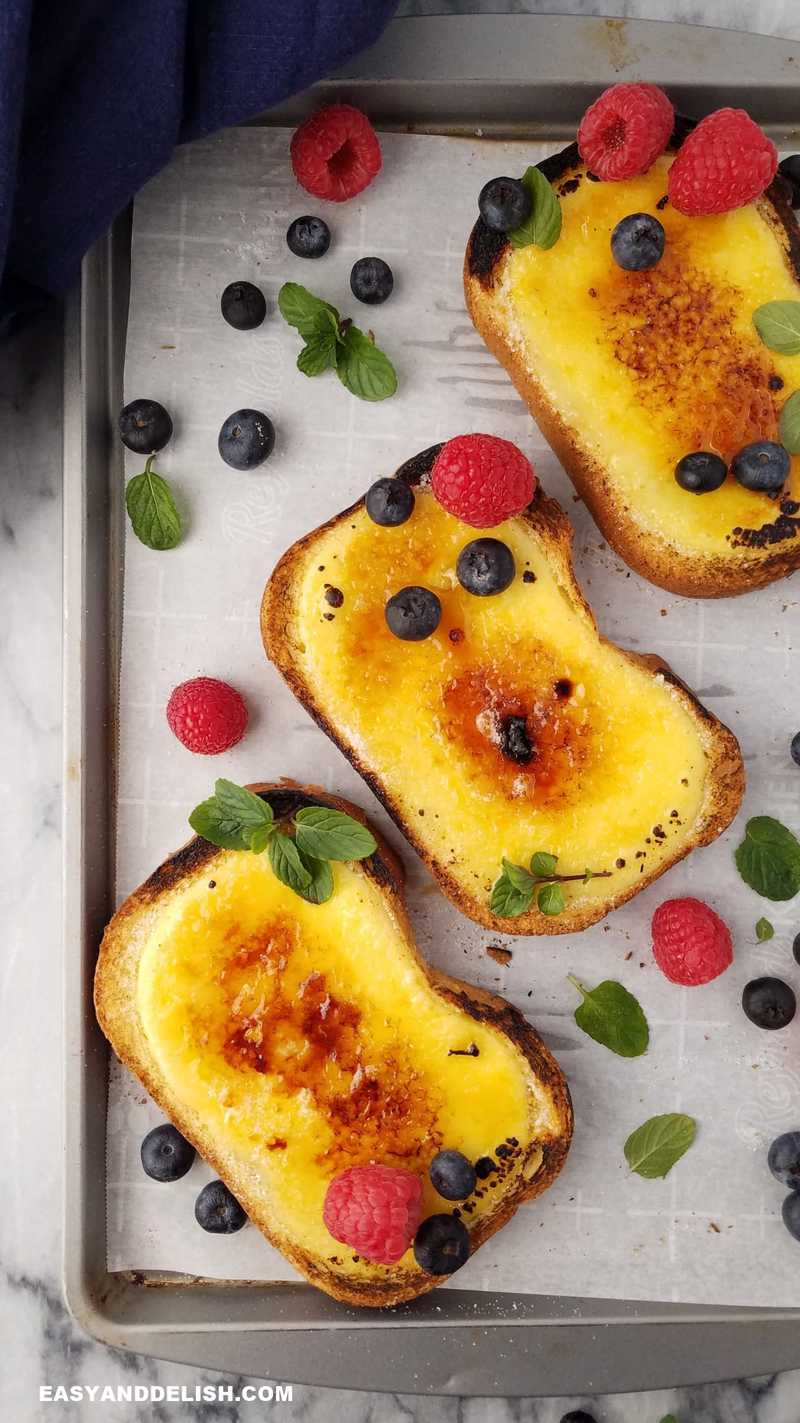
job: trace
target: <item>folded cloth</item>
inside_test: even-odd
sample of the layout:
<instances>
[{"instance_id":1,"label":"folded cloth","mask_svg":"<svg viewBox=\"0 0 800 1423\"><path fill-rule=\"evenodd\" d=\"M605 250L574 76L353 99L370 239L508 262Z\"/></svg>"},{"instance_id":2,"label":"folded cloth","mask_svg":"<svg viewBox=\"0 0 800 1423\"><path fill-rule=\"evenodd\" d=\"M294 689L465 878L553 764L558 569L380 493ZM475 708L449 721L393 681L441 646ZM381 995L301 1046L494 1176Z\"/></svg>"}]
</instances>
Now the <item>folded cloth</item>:
<instances>
[{"instance_id":1,"label":"folded cloth","mask_svg":"<svg viewBox=\"0 0 800 1423\"><path fill-rule=\"evenodd\" d=\"M68 0L0 0L0 315L34 306L46 294L61 296L76 275L82 255L150 177L168 162L174 146L252 116L316 81L376 39L396 7L397 0Z\"/></svg>"}]
</instances>

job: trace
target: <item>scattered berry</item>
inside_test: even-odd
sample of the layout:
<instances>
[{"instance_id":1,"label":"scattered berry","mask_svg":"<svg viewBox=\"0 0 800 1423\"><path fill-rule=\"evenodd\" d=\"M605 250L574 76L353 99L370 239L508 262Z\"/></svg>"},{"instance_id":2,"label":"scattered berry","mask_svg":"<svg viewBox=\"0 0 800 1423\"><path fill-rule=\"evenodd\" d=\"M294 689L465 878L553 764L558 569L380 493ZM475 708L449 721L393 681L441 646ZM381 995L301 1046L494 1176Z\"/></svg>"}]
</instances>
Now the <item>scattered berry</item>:
<instances>
[{"instance_id":1,"label":"scattered berry","mask_svg":"<svg viewBox=\"0 0 800 1423\"><path fill-rule=\"evenodd\" d=\"M800 732L797 732L793 737L790 744L790 753L793 761L800 766Z\"/></svg>"},{"instance_id":2,"label":"scattered berry","mask_svg":"<svg viewBox=\"0 0 800 1423\"><path fill-rule=\"evenodd\" d=\"M323 219L309 215L294 219L287 230L286 241L293 254L299 257L313 259L321 257L326 254L330 246L331 236L329 226Z\"/></svg>"},{"instance_id":3,"label":"scattered berry","mask_svg":"<svg viewBox=\"0 0 800 1423\"><path fill-rule=\"evenodd\" d=\"M469 1259L470 1249L469 1232L459 1217L444 1213L431 1215L422 1222L414 1240L414 1255L417 1263L422 1270L431 1275L451 1274L462 1266Z\"/></svg>"},{"instance_id":4,"label":"scattered berry","mask_svg":"<svg viewBox=\"0 0 800 1423\"><path fill-rule=\"evenodd\" d=\"M219 1234L231 1234L239 1231L247 1222L246 1212L221 1180L215 1180L208 1183L199 1193L195 1203L195 1217L198 1224L207 1232Z\"/></svg>"},{"instance_id":5,"label":"scattered berry","mask_svg":"<svg viewBox=\"0 0 800 1423\"><path fill-rule=\"evenodd\" d=\"M392 270L384 260L378 257L365 257L355 261L350 274L350 286L355 299L369 305L376 305L384 303L392 293L394 282Z\"/></svg>"},{"instance_id":6,"label":"scattered berry","mask_svg":"<svg viewBox=\"0 0 800 1423\"><path fill-rule=\"evenodd\" d=\"M508 588L514 579L516 570L513 554L506 544L494 538L485 537L471 541L459 553L456 566L457 578L462 587L471 594L482 597L496 595Z\"/></svg>"},{"instance_id":7,"label":"scattered berry","mask_svg":"<svg viewBox=\"0 0 800 1423\"><path fill-rule=\"evenodd\" d=\"M578 146L580 154L589 169L600 178L607 181L619 181L645 173L666 149L674 126L674 108L664 92L652 83L622 83L608 89L586 110L578 131Z\"/></svg>"},{"instance_id":8,"label":"scattered berry","mask_svg":"<svg viewBox=\"0 0 800 1423\"><path fill-rule=\"evenodd\" d=\"M666 901L657 908L652 919L653 952L658 966L671 982L687 986L698 986L714 980L729 967L733 958L731 934L726 924L707 904L694 898L686 897Z\"/></svg>"},{"instance_id":9,"label":"scattered berry","mask_svg":"<svg viewBox=\"0 0 800 1423\"><path fill-rule=\"evenodd\" d=\"M293 171L299 184L316 197L341 202L352 198L368 186L381 169L381 151L377 135L367 117L357 109L347 104L334 104L321 109L296 130L291 141L290 152Z\"/></svg>"},{"instance_id":10,"label":"scattered berry","mask_svg":"<svg viewBox=\"0 0 800 1423\"><path fill-rule=\"evenodd\" d=\"M401 640L420 641L430 636L439 625L442 610L439 598L431 591L423 587L412 585L402 589L388 600L385 607L385 620L391 632Z\"/></svg>"},{"instance_id":11,"label":"scattered berry","mask_svg":"<svg viewBox=\"0 0 800 1423\"><path fill-rule=\"evenodd\" d=\"M766 976L751 981L745 987L742 997L742 1005L747 1018L760 1028L772 1031L783 1029L791 1022L795 1015L796 1007L796 997L790 986L780 979Z\"/></svg>"},{"instance_id":12,"label":"scattered berry","mask_svg":"<svg viewBox=\"0 0 800 1423\"><path fill-rule=\"evenodd\" d=\"M776 147L743 109L723 108L705 117L683 141L668 176L668 194L671 205L684 214L691 216L728 212L750 202L767 188L775 176L778 160Z\"/></svg>"},{"instance_id":13,"label":"scattered berry","mask_svg":"<svg viewBox=\"0 0 800 1423\"><path fill-rule=\"evenodd\" d=\"M453 1149L446 1149L438 1153L431 1162L429 1169L430 1182L439 1195L448 1200L464 1200L475 1190L477 1179L475 1169L471 1161L460 1152Z\"/></svg>"},{"instance_id":14,"label":"scattered berry","mask_svg":"<svg viewBox=\"0 0 800 1423\"><path fill-rule=\"evenodd\" d=\"M247 727L248 715L246 704L238 691L228 684L215 678L200 676L180 684L173 690L166 708L167 721L176 738L189 750L199 754L216 755L228 750L240 741Z\"/></svg>"},{"instance_id":15,"label":"scattered berry","mask_svg":"<svg viewBox=\"0 0 800 1423\"><path fill-rule=\"evenodd\" d=\"M504 233L516 228L525 222L530 215L532 207L532 200L529 191L521 181L508 177L498 177L488 181L481 190L478 201L479 210L484 222L492 231Z\"/></svg>"},{"instance_id":16,"label":"scattered berry","mask_svg":"<svg viewBox=\"0 0 800 1423\"><path fill-rule=\"evenodd\" d=\"M502 723L500 735L500 747L503 754L509 759L519 764L527 764L533 759L534 749L527 730L527 720L525 716L512 715L505 718Z\"/></svg>"},{"instance_id":17,"label":"scattered berry","mask_svg":"<svg viewBox=\"0 0 800 1423\"><path fill-rule=\"evenodd\" d=\"M237 330L249 330L258 327L263 321L266 315L266 302L261 290L249 281L232 282L224 289L221 299L221 313L226 322Z\"/></svg>"},{"instance_id":18,"label":"scattered berry","mask_svg":"<svg viewBox=\"0 0 800 1423\"><path fill-rule=\"evenodd\" d=\"M399 1260L411 1244L420 1219L421 1183L419 1177L406 1170L375 1164L347 1169L332 1180L327 1191L323 1208L324 1223L333 1238L355 1249L359 1255L373 1262L391 1264Z\"/></svg>"},{"instance_id":19,"label":"scattered berry","mask_svg":"<svg viewBox=\"0 0 800 1423\"><path fill-rule=\"evenodd\" d=\"M413 490L404 480L394 477L386 477L378 480L370 487L365 497L365 505L367 513L372 521L380 526L389 527L399 526L409 519L414 508L415 498Z\"/></svg>"},{"instance_id":20,"label":"scattered berry","mask_svg":"<svg viewBox=\"0 0 800 1423\"><path fill-rule=\"evenodd\" d=\"M195 1158L195 1149L172 1124L166 1123L153 1128L142 1141L140 1152L143 1169L151 1179L161 1182L173 1182L183 1177L190 1170Z\"/></svg>"},{"instance_id":21,"label":"scattered berry","mask_svg":"<svg viewBox=\"0 0 800 1423\"><path fill-rule=\"evenodd\" d=\"M782 488L789 474L791 466L790 456L784 447L777 442L764 440L752 442L741 449L733 458L731 465L731 471L740 484L750 490L767 493L776 493Z\"/></svg>"},{"instance_id":22,"label":"scattered berry","mask_svg":"<svg viewBox=\"0 0 800 1423\"><path fill-rule=\"evenodd\" d=\"M433 493L440 504L451 514L467 523L480 528L492 527L521 512L532 501L537 481L531 464L521 451L509 441L487 434L460 435L445 443L436 458L431 475Z\"/></svg>"},{"instance_id":23,"label":"scattered berry","mask_svg":"<svg viewBox=\"0 0 800 1423\"><path fill-rule=\"evenodd\" d=\"M773 1141L768 1151L768 1166L774 1177L782 1184L795 1191L800 1190L800 1131L785 1132Z\"/></svg>"},{"instance_id":24,"label":"scattered berry","mask_svg":"<svg viewBox=\"0 0 800 1423\"><path fill-rule=\"evenodd\" d=\"M272 452L275 442L275 429L270 419L262 412L250 409L241 409L229 416L222 425L218 439L218 448L221 458L230 466L238 470L251 470L265 461Z\"/></svg>"},{"instance_id":25,"label":"scattered berry","mask_svg":"<svg viewBox=\"0 0 800 1423\"><path fill-rule=\"evenodd\" d=\"M665 230L657 219L646 213L633 213L618 221L611 235L611 249L614 260L621 269L631 271L648 270L657 264L663 254L665 242Z\"/></svg>"},{"instance_id":26,"label":"scattered berry","mask_svg":"<svg viewBox=\"0 0 800 1423\"><path fill-rule=\"evenodd\" d=\"M573 1410L561 1418L561 1423L596 1423L594 1416L589 1414L583 1410Z\"/></svg>"},{"instance_id":27,"label":"scattered berry","mask_svg":"<svg viewBox=\"0 0 800 1423\"><path fill-rule=\"evenodd\" d=\"M793 1191L785 1198L782 1208L782 1217L785 1226L794 1239L800 1241L800 1192Z\"/></svg>"},{"instance_id":28,"label":"scattered berry","mask_svg":"<svg viewBox=\"0 0 800 1423\"><path fill-rule=\"evenodd\" d=\"M173 424L169 413L159 402L148 399L139 399L128 404L121 411L118 422L121 439L126 447L136 453L146 455L159 451L167 444L173 434Z\"/></svg>"},{"instance_id":29,"label":"scattered berry","mask_svg":"<svg viewBox=\"0 0 800 1423\"><path fill-rule=\"evenodd\" d=\"M697 451L685 455L675 467L675 478L680 487L692 493L701 494L719 489L726 480L728 471L725 462L718 454L707 451Z\"/></svg>"},{"instance_id":30,"label":"scattered berry","mask_svg":"<svg viewBox=\"0 0 800 1423\"><path fill-rule=\"evenodd\" d=\"M800 153L786 157L778 164L778 171L788 182L791 192L790 202L793 208L800 207Z\"/></svg>"}]
</instances>

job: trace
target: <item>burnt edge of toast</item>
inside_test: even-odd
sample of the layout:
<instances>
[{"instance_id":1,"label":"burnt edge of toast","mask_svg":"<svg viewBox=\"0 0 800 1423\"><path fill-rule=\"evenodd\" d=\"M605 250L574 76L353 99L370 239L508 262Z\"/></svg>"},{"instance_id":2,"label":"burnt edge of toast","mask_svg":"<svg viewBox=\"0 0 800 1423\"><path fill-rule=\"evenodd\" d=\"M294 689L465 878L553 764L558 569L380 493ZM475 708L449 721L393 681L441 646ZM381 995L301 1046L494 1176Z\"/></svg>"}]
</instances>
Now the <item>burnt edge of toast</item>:
<instances>
[{"instance_id":1,"label":"burnt edge of toast","mask_svg":"<svg viewBox=\"0 0 800 1423\"><path fill-rule=\"evenodd\" d=\"M509 245L508 234L493 232L479 216L470 235L467 251L467 272L486 288L491 286L495 270ZM778 173L763 195L770 201L786 237L788 258L795 276L800 282L800 228L792 210L790 184ZM577 142L573 142L535 165L551 183L568 176L580 159ZM668 146L668 151L676 152L697 123L695 119L676 113L674 128Z\"/></svg>"},{"instance_id":2,"label":"burnt edge of toast","mask_svg":"<svg viewBox=\"0 0 800 1423\"><path fill-rule=\"evenodd\" d=\"M220 848L202 837L196 836L164 861L145 881L140 892L149 902L171 889L182 880L200 870L221 852ZM334 798L329 799L287 787L280 787L272 790L256 792L260 798L270 805L276 818L288 816L305 807L326 807L332 804ZM359 862L367 875L379 886L387 886L400 894L402 890L392 869L382 855L379 847L372 855Z\"/></svg>"}]
</instances>

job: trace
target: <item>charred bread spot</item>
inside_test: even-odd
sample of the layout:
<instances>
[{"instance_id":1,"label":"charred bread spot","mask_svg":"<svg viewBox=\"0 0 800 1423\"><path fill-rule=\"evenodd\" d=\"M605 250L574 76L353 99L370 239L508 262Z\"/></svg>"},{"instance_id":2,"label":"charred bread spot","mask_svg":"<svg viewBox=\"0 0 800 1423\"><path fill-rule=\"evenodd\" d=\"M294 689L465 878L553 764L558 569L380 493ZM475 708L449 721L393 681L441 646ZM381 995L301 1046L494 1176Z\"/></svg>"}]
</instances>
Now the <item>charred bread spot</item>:
<instances>
[{"instance_id":1,"label":"charred bread spot","mask_svg":"<svg viewBox=\"0 0 800 1423\"><path fill-rule=\"evenodd\" d=\"M218 847L199 837L195 837L170 857L150 875L141 888L140 894L148 900L154 900L171 889L182 880L193 875L222 852Z\"/></svg>"},{"instance_id":2,"label":"charred bread spot","mask_svg":"<svg viewBox=\"0 0 800 1423\"><path fill-rule=\"evenodd\" d=\"M443 446L443 442L439 442L414 456L408 460L397 469L395 477L403 480L412 487L419 485L425 476L429 475L437 457Z\"/></svg>"}]
</instances>

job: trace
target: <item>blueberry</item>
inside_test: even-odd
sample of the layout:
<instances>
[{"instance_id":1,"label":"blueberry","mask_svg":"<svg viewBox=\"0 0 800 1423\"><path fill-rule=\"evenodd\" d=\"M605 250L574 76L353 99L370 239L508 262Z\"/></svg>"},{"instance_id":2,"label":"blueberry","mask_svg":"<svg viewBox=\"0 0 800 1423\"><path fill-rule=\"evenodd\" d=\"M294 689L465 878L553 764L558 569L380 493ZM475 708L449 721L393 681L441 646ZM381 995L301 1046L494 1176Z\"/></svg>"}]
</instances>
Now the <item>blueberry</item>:
<instances>
[{"instance_id":1,"label":"blueberry","mask_svg":"<svg viewBox=\"0 0 800 1423\"><path fill-rule=\"evenodd\" d=\"M519 764L527 764L533 759L534 749L527 730L527 720L525 716L507 716L502 722L500 734L500 746L503 754L509 759Z\"/></svg>"},{"instance_id":2,"label":"blueberry","mask_svg":"<svg viewBox=\"0 0 800 1423\"><path fill-rule=\"evenodd\" d=\"M469 1259L470 1249L469 1231L458 1217L444 1213L431 1215L421 1223L415 1238L413 1248L416 1261L422 1270L433 1275L450 1274L460 1268Z\"/></svg>"},{"instance_id":3,"label":"blueberry","mask_svg":"<svg viewBox=\"0 0 800 1423\"><path fill-rule=\"evenodd\" d=\"M788 1025L795 1016L796 1006L795 994L789 985L779 979L770 977L761 977L748 983L743 991L742 1004L746 1015L756 1026L769 1030L779 1030Z\"/></svg>"},{"instance_id":4,"label":"blueberry","mask_svg":"<svg viewBox=\"0 0 800 1423\"><path fill-rule=\"evenodd\" d=\"M195 1158L195 1149L172 1124L165 1123L152 1129L141 1143L141 1158L143 1169L151 1179L161 1182L170 1182L179 1180L190 1170Z\"/></svg>"},{"instance_id":5,"label":"blueberry","mask_svg":"<svg viewBox=\"0 0 800 1423\"><path fill-rule=\"evenodd\" d=\"M675 467L675 477L680 487L687 491L700 494L717 490L726 480L728 471L724 460L716 453L705 451L699 451L686 454Z\"/></svg>"},{"instance_id":6,"label":"blueberry","mask_svg":"<svg viewBox=\"0 0 800 1423\"><path fill-rule=\"evenodd\" d=\"M228 417L221 428L218 440L218 450L223 460L232 467L239 470L251 470L265 461L274 448L275 430L271 421L264 413L250 409L241 409Z\"/></svg>"},{"instance_id":7,"label":"blueberry","mask_svg":"<svg viewBox=\"0 0 800 1423\"><path fill-rule=\"evenodd\" d=\"M788 182L791 188L791 207L796 208L800 207L800 154L795 154L787 157L779 163L778 170Z\"/></svg>"},{"instance_id":8,"label":"blueberry","mask_svg":"<svg viewBox=\"0 0 800 1423\"><path fill-rule=\"evenodd\" d=\"M797 732L793 737L790 744L790 753L793 760L797 765L800 765L800 732Z\"/></svg>"},{"instance_id":9,"label":"blueberry","mask_svg":"<svg viewBox=\"0 0 800 1423\"><path fill-rule=\"evenodd\" d=\"M331 236L327 223L321 218L308 215L294 219L287 230L286 238L289 248L296 256L306 258L318 258L324 256L330 246Z\"/></svg>"},{"instance_id":10,"label":"blueberry","mask_svg":"<svg viewBox=\"0 0 800 1423\"><path fill-rule=\"evenodd\" d=\"M464 1200L474 1191L477 1181L476 1172L472 1163L459 1150L447 1149L438 1153L431 1162L429 1169L430 1182L439 1195L448 1200Z\"/></svg>"},{"instance_id":11,"label":"blueberry","mask_svg":"<svg viewBox=\"0 0 800 1423\"><path fill-rule=\"evenodd\" d=\"M794 1239L800 1241L800 1192L793 1191L785 1198L782 1208L782 1218L787 1229Z\"/></svg>"},{"instance_id":12,"label":"blueberry","mask_svg":"<svg viewBox=\"0 0 800 1423\"><path fill-rule=\"evenodd\" d=\"M487 182L481 190L478 201L479 210L484 222L491 230L504 233L520 226L530 216L532 205L531 195L523 183L511 177L497 177Z\"/></svg>"},{"instance_id":13,"label":"blueberry","mask_svg":"<svg viewBox=\"0 0 800 1423\"><path fill-rule=\"evenodd\" d=\"M159 451L167 444L173 434L173 424L169 413L159 402L148 399L138 399L126 405L120 413L118 424L121 438L126 447L136 453L146 455Z\"/></svg>"},{"instance_id":14,"label":"blueberry","mask_svg":"<svg viewBox=\"0 0 800 1423\"><path fill-rule=\"evenodd\" d=\"M350 284L351 290L356 299L366 304L375 305L383 303L392 293L394 282L392 270L384 260L378 257L365 257L355 261L350 274Z\"/></svg>"},{"instance_id":15,"label":"blueberry","mask_svg":"<svg viewBox=\"0 0 800 1423\"><path fill-rule=\"evenodd\" d=\"M736 479L747 489L760 492L775 493L781 489L789 474L791 463L789 454L781 444L773 441L755 441L745 446L732 458L731 469Z\"/></svg>"},{"instance_id":16,"label":"blueberry","mask_svg":"<svg viewBox=\"0 0 800 1423\"><path fill-rule=\"evenodd\" d=\"M791 1131L783 1134L774 1140L769 1149L768 1156L768 1166L774 1177L782 1184L794 1191L800 1190L800 1131Z\"/></svg>"},{"instance_id":17,"label":"blueberry","mask_svg":"<svg viewBox=\"0 0 800 1423\"><path fill-rule=\"evenodd\" d=\"M560 1423L596 1423L594 1416L589 1414L583 1410L574 1410L563 1416Z\"/></svg>"},{"instance_id":18,"label":"blueberry","mask_svg":"<svg viewBox=\"0 0 800 1423\"><path fill-rule=\"evenodd\" d=\"M247 1215L237 1200L221 1180L212 1180L200 1191L195 1203L195 1217L199 1225L208 1233L229 1234L237 1232L247 1223Z\"/></svg>"},{"instance_id":19,"label":"blueberry","mask_svg":"<svg viewBox=\"0 0 800 1423\"><path fill-rule=\"evenodd\" d=\"M385 609L385 618L390 631L397 637L403 640L414 641L424 640L434 632L439 624L442 610L439 598L431 591L423 587L412 585L402 589L388 600Z\"/></svg>"},{"instance_id":20,"label":"blueberry","mask_svg":"<svg viewBox=\"0 0 800 1423\"><path fill-rule=\"evenodd\" d=\"M390 527L399 526L408 520L414 508L415 500L413 490L404 480L394 477L386 477L378 480L370 487L365 497L365 506L370 519L379 526Z\"/></svg>"},{"instance_id":21,"label":"blueberry","mask_svg":"<svg viewBox=\"0 0 800 1423\"><path fill-rule=\"evenodd\" d=\"M652 268L662 258L665 242L665 233L662 224L654 217L646 213L634 213L622 219L614 228L611 238L611 253L618 266L625 270L638 271Z\"/></svg>"},{"instance_id":22,"label":"blueberry","mask_svg":"<svg viewBox=\"0 0 800 1423\"><path fill-rule=\"evenodd\" d=\"M795 960L800 964L800 933L795 936L793 943L793 952Z\"/></svg>"},{"instance_id":23,"label":"blueberry","mask_svg":"<svg viewBox=\"0 0 800 1423\"><path fill-rule=\"evenodd\" d=\"M481 597L499 594L511 584L515 575L515 564L512 552L507 545L497 539L485 537L471 541L460 552L457 561L456 572L459 583L470 593Z\"/></svg>"},{"instance_id":24,"label":"blueberry","mask_svg":"<svg viewBox=\"0 0 800 1423\"><path fill-rule=\"evenodd\" d=\"M266 302L261 290L249 281L231 282L223 291L220 304L223 318L233 327L238 330L249 330L258 327L263 321L266 315Z\"/></svg>"}]
</instances>

